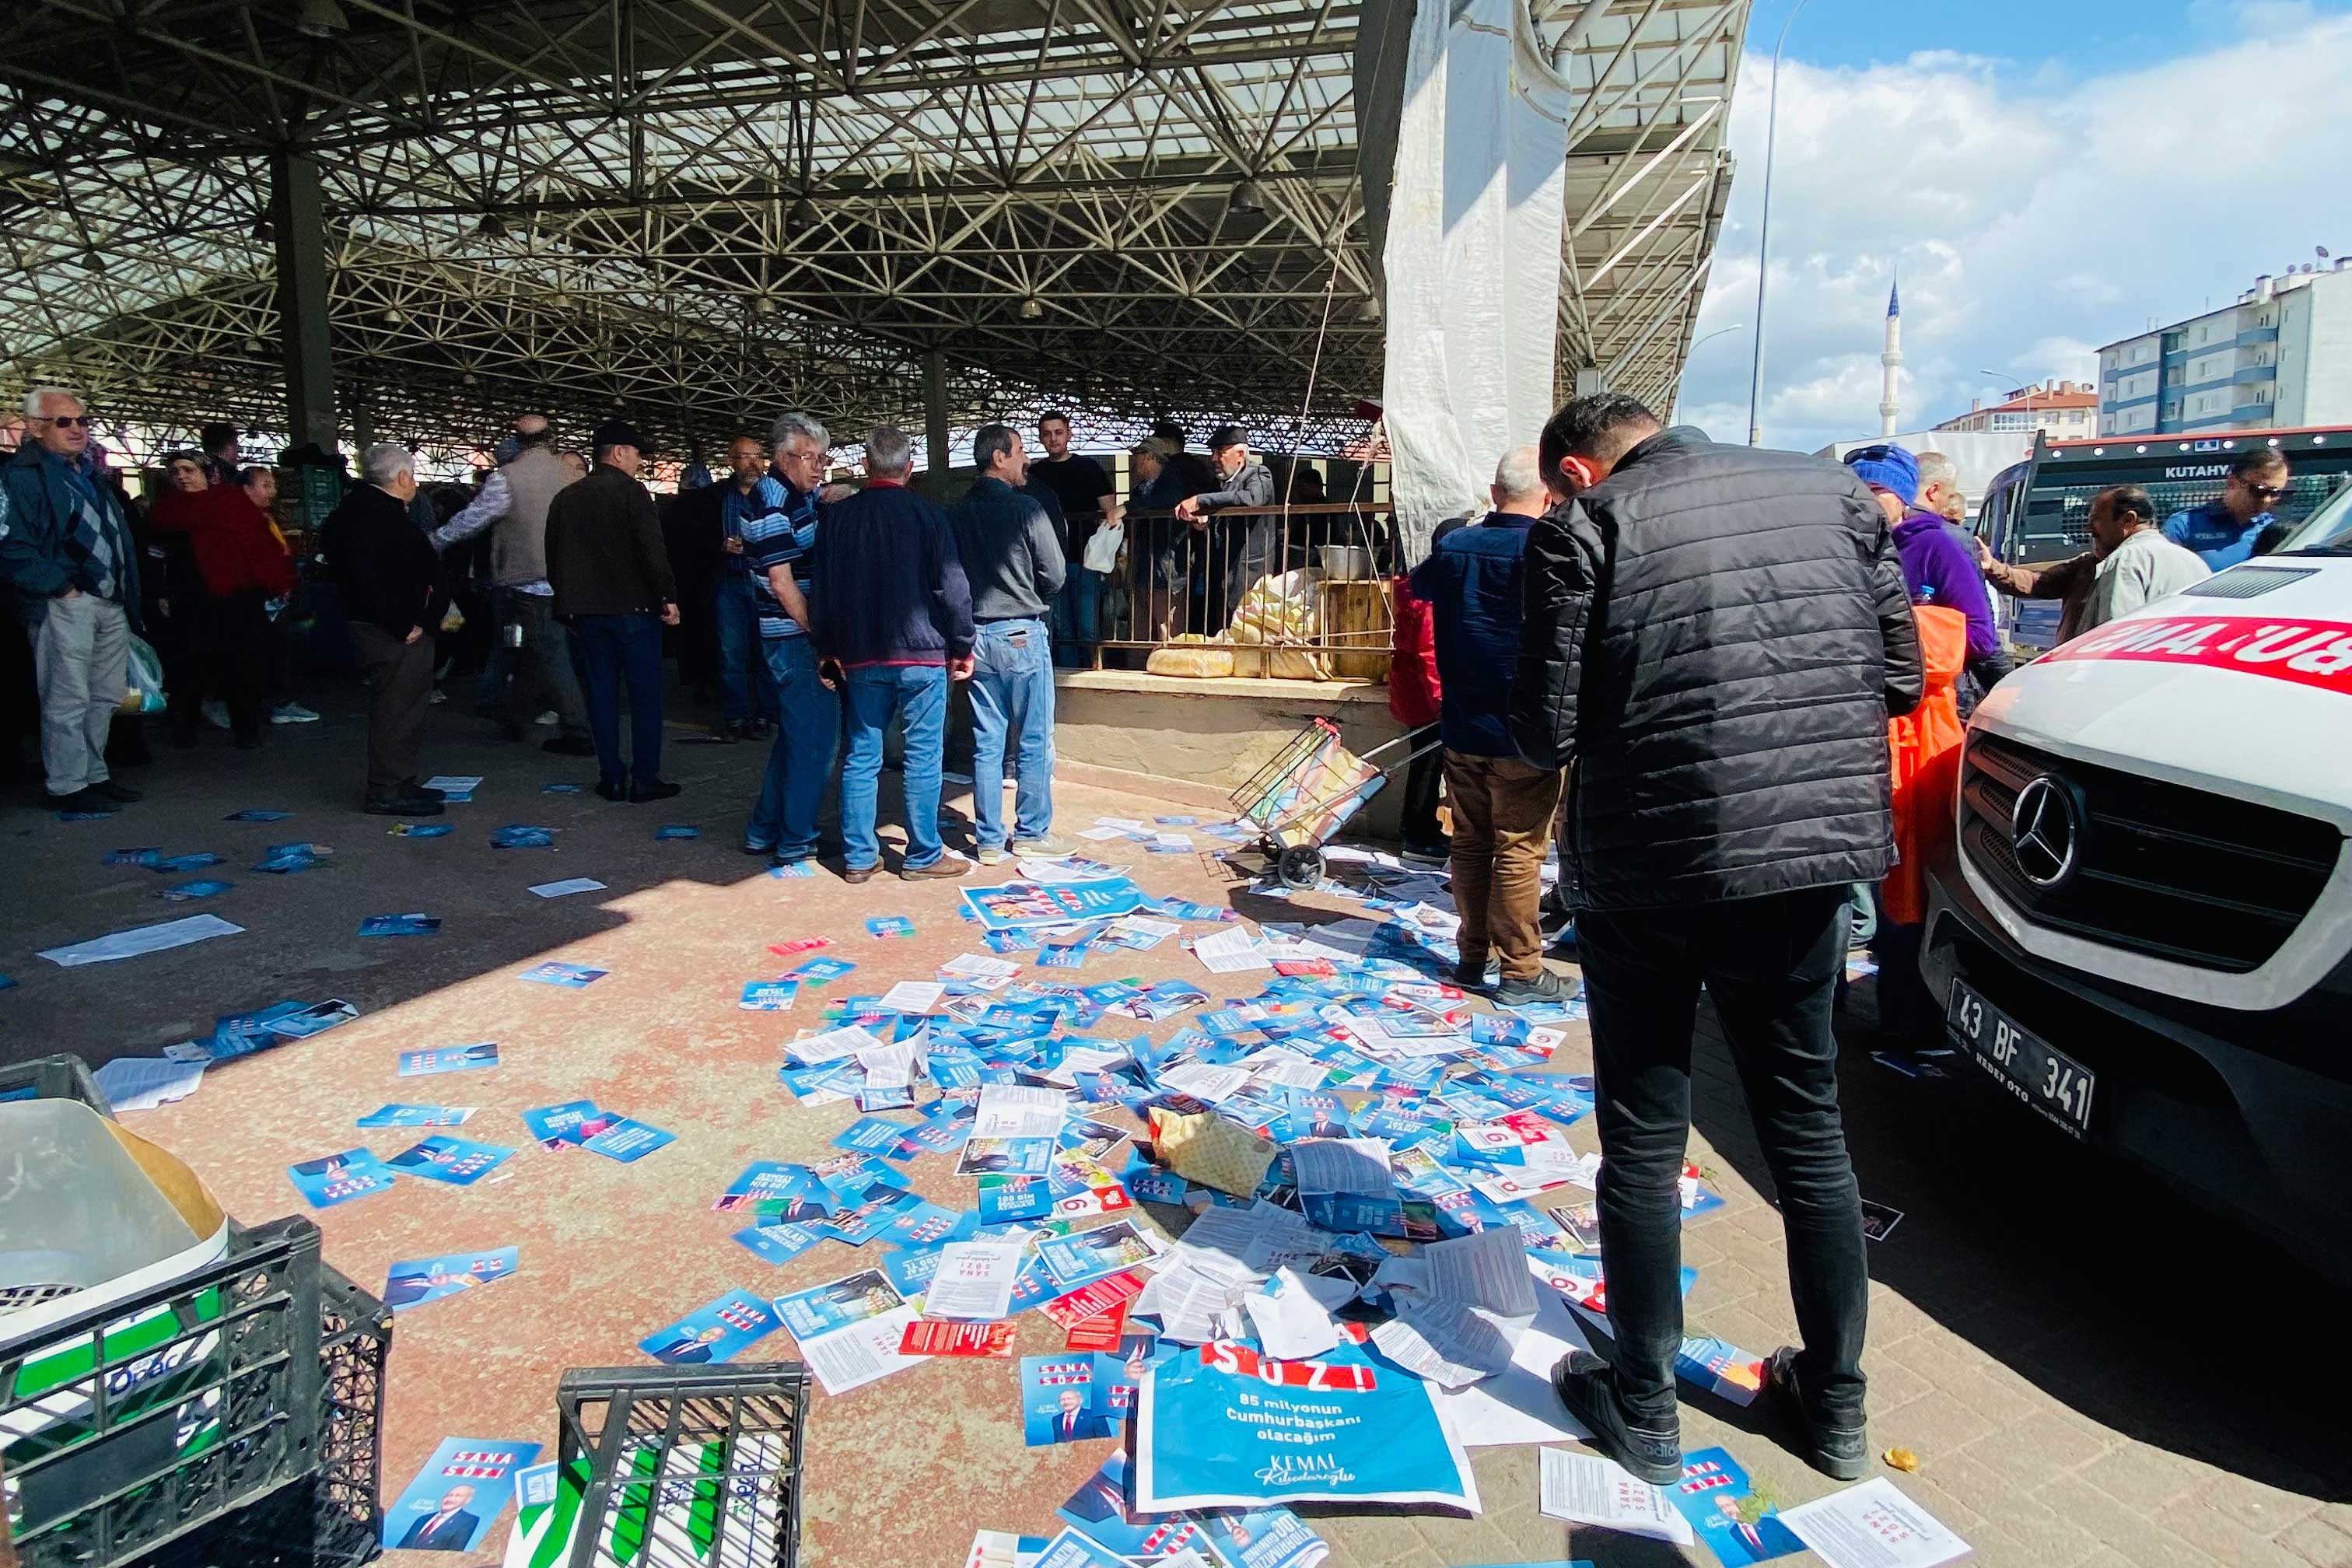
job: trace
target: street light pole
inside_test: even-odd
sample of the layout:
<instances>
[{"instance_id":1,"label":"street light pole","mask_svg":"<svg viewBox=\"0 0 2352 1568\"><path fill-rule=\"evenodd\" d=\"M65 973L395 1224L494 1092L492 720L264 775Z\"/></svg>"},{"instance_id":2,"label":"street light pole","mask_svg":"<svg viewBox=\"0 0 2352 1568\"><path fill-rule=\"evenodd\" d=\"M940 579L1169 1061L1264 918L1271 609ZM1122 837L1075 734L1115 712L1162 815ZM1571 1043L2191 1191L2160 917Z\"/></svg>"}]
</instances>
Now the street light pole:
<instances>
[{"instance_id":1,"label":"street light pole","mask_svg":"<svg viewBox=\"0 0 2352 1568\"><path fill-rule=\"evenodd\" d=\"M1759 225L1759 273L1751 370L1749 447L1760 446L1760 390L1764 347L1764 316L1769 272L1769 229L1774 148L1777 126L1777 101L1781 50L1790 27L1808 0L1797 0L1781 27L1773 54L1773 78L1768 110L1768 134L1762 210Z\"/></svg>"},{"instance_id":2,"label":"street light pole","mask_svg":"<svg viewBox=\"0 0 2352 1568\"><path fill-rule=\"evenodd\" d=\"M2026 384L2022 389L2024 403L2024 412L2028 424L2029 444L2035 432L2032 424L2032 398L2035 388L2032 384ZM2011 380L1990 369L1980 369L1979 374L1982 376L1995 381L1997 384L2008 385Z\"/></svg>"}]
</instances>

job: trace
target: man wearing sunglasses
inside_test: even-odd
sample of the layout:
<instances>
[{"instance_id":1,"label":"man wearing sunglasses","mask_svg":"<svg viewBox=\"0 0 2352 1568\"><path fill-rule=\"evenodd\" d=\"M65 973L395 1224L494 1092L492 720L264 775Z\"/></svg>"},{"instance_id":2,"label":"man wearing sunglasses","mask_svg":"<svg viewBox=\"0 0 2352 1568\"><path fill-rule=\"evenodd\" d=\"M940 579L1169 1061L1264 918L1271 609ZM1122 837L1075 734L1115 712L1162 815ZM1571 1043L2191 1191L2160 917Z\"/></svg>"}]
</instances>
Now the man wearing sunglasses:
<instances>
[{"instance_id":1,"label":"man wearing sunglasses","mask_svg":"<svg viewBox=\"0 0 2352 1568\"><path fill-rule=\"evenodd\" d=\"M2256 447L2232 458L2222 494L2210 501L2173 513L2162 525L2163 537L2195 552L2211 571L2217 572L2250 558L2263 530L2272 522L2272 509L2284 495L2290 479L2287 461L2274 447Z\"/></svg>"},{"instance_id":2,"label":"man wearing sunglasses","mask_svg":"<svg viewBox=\"0 0 2352 1568\"><path fill-rule=\"evenodd\" d=\"M105 756L110 720L124 697L130 637L138 619L137 557L119 499L83 464L91 432L85 406L61 387L39 387L27 394L23 407L27 437L0 476L0 579L11 586L32 644L42 718L42 752L50 805L62 810L105 810L140 798L141 792L112 778Z\"/></svg>"}]
</instances>

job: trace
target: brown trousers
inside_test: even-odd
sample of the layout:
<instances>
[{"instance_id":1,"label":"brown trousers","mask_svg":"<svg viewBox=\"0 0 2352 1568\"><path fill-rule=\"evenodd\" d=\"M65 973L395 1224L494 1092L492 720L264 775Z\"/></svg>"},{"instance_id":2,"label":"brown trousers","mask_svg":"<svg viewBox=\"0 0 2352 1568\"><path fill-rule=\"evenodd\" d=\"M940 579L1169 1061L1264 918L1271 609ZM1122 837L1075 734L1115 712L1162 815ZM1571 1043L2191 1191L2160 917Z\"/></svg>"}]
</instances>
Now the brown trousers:
<instances>
[{"instance_id":1,"label":"brown trousers","mask_svg":"<svg viewBox=\"0 0 2352 1568\"><path fill-rule=\"evenodd\" d=\"M1475 756L1448 750L1444 753L1444 779L1452 814L1451 861L1454 897L1461 920L1458 944L1465 967L1482 968L1490 955L1498 960L1504 980L1530 980L1541 972L1540 874L1562 788L1562 771L1539 769L1515 758Z\"/></svg>"},{"instance_id":2,"label":"brown trousers","mask_svg":"<svg viewBox=\"0 0 2352 1568\"><path fill-rule=\"evenodd\" d=\"M351 637L372 692L368 735L368 793L380 796L396 793L404 780L415 775L436 662L434 637L429 633L407 643L369 622L349 622Z\"/></svg>"}]
</instances>

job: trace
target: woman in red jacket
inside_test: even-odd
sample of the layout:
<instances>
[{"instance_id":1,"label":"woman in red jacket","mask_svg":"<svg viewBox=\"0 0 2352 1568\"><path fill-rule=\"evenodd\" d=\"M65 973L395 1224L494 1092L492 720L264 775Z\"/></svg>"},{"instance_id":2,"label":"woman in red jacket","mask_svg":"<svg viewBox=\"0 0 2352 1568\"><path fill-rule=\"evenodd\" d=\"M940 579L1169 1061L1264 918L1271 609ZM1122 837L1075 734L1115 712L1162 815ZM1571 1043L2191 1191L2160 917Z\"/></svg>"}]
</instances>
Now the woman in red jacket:
<instances>
[{"instance_id":1,"label":"woman in red jacket","mask_svg":"<svg viewBox=\"0 0 2352 1568\"><path fill-rule=\"evenodd\" d=\"M190 618L192 672L200 686L206 686L228 706L235 743L240 749L257 749L267 716L271 629L266 602L293 591L294 565L268 519L241 485L191 489L205 482L199 458L177 453L166 461L174 488L157 498L149 521L152 532L184 534L204 587L204 603ZM193 744L194 726L179 727L180 703L174 701L175 742ZM195 693L188 693L187 713L194 714Z\"/></svg>"},{"instance_id":2,"label":"woman in red jacket","mask_svg":"<svg viewBox=\"0 0 2352 1568\"><path fill-rule=\"evenodd\" d=\"M1392 652L1388 684L1389 704L1392 718L1413 734L1413 745L1430 748L1413 760L1407 770L1402 804L1402 858L1408 865L1441 868L1448 864L1450 845L1437 817L1443 766L1443 749L1433 744L1441 709L1441 687L1434 652L1434 621L1430 604L1413 597L1404 575L1391 579L1392 605Z\"/></svg>"}]
</instances>

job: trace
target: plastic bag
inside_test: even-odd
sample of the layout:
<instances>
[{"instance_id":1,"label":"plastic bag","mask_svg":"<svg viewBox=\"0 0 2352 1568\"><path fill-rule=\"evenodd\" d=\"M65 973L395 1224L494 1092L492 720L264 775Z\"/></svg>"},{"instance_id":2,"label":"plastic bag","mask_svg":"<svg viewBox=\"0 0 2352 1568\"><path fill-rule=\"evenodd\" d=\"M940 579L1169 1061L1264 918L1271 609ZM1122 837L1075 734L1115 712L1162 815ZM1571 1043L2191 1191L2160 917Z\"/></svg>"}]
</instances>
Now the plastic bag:
<instances>
[{"instance_id":1,"label":"plastic bag","mask_svg":"<svg viewBox=\"0 0 2352 1568\"><path fill-rule=\"evenodd\" d=\"M1081 564L1087 570L1106 575L1115 571L1118 553L1125 541L1124 524L1106 524L1097 527L1085 545Z\"/></svg>"},{"instance_id":2,"label":"plastic bag","mask_svg":"<svg viewBox=\"0 0 2352 1568\"><path fill-rule=\"evenodd\" d=\"M126 715L158 714L168 708L161 660L152 647L134 633L128 637L129 647L126 668L126 690L118 710Z\"/></svg>"}]
</instances>

